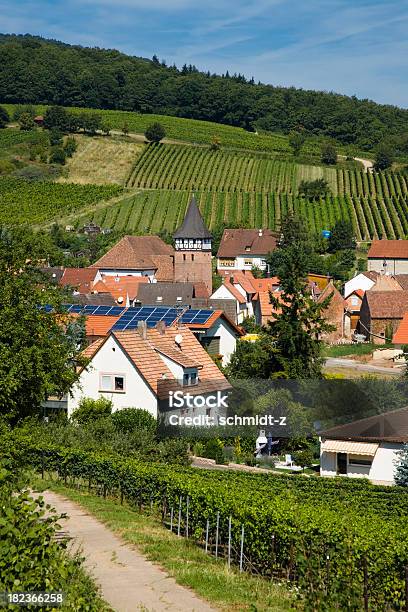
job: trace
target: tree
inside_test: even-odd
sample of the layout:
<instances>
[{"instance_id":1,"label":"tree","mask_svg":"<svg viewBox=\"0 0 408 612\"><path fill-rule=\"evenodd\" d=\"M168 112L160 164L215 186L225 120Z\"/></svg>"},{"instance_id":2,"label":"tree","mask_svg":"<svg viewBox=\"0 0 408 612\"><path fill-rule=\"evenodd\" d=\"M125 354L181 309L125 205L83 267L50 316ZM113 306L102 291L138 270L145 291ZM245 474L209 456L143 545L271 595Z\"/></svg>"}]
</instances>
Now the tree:
<instances>
[{"instance_id":1,"label":"tree","mask_svg":"<svg viewBox=\"0 0 408 612\"><path fill-rule=\"evenodd\" d=\"M321 178L310 181L302 180L299 186L299 194L309 200L315 201L319 199L320 197L324 197L331 193L330 187L325 179Z\"/></svg>"},{"instance_id":2,"label":"tree","mask_svg":"<svg viewBox=\"0 0 408 612\"><path fill-rule=\"evenodd\" d=\"M374 169L378 171L382 171L387 169L391 167L393 162L394 155L392 149L388 146L384 144L380 144L376 149L375 158Z\"/></svg>"},{"instance_id":3,"label":"tree","mask_svg":"<svg viewBox=\"0 0 408 612\"><path fill-rule=\"evenodd\" d=\"M35 123L32 116L28 113L22 113L20 116L19 121L19 125L21 130L25 131L29 131L35 128Z\"/></svg>"},{"instance_id":4,"label":"tree","mask_svg":"<svg viewBox=\"0 0 408 612\"><path fill-rule=\"evenodd\" d=\"M276 313L273 320L268 323L267 332L277 351L277 358L287 378L320 378L322 374L323 361L321 335L335 329L324 320L324 311L330 303L331 296L320 302L315 302L308 289L307 275L313 250L311 239L306 230L307 223L302 219L289 214L282 222L281 230L282 234L278 248L270 254L268 261L272 275L280 277L281 293L279 299L271 293L269 298Z\"/></svg>"},{"instance_id":5,"label":"tree","mask_svg":"<svg viewBox=\"0 0 408 612\"><path fill-rule=\"evenodd\" d=\"M328 250L333 253L340 250L347 249L356 249L356 243L352 223L346 220L338 220L332 228L331 230L331 234L328 241Z\"/></svg>"},{"instance_id":6,"label":"tree","mask_svg":"<svg viewBox=\"0 0 408 612\"><path fill-rule=\"evenodd\" d=\"M22 114L28 114L30 115L32 119L34 119L37 113L35 107L32 105L28 104L26 105L20 105L15 108L13 115L13 119L17 122L19 122Z\"/></svg>"},{"instance_id":7,"label":"tree","mask_svg":"<svg viewBox=\"0 0 408 612\"><path fill-rule=\"evenodd\" d=\"M9 115L7 111L4 107L0 106L0 129L5 128L9 121Z\"/></svg>"},{"instance_id":8,"label":"tree","mask_svg":"<svg viewBox=\"0 0 408 612\"><path fill-rule=\"evenodd\" d=\"M56 128L61 132L67 132L70 124L70 120L68 112L65 108L58 106L52 106L47 109L44 115L44 127L49 130Z\"/></svg>"},{"instance_id":9,"label":"tree","mask_svg":"<svg viewBox=\"0 0 408 612\"><path fill-rule=\"evenodd\" d=\"M291 148L292 148L293 154L296 158L299 154L306 140L306 135L303 130L302 132L296 131L292 131L289 135L288 141Z\"/></svg>"},{"instance_id":10,"label":"tree","mask_svg":"<svg viewBox=\"0 0 408 612\"><path fill-rule=\"evenodd\" d=\"M156 143L160 142L164 137L165 139L166 133L164 127L160 123L156 122L150 125L149 125L145 132L146 139L150 142Z\"/></svg>"},{"instance_id":11,"label":"tree","mask_svg":"<svg viewBox=\"0 0 408 612\"><path fill-rule=\"evenodd\" d=\"M126 121L123 125L122 130L123 135L128 135L129 133L129 127L127 122Z\"/></svg>"},{"instance_id":12,"label":"tree","mask_svg":"<svg viewBox=\"0 0 408 612\"><path fill-rule=\"evenodd\" d=\"M78 425L86 425L99 419L109 417L112 411L112 402L106 398L102 397L96 400L91 398L83 398L76 409L72 412L71 420Z\"/></svg>"},{"instance_id":13,"label":"tree","mask_svg":"<svg viewBox=\"0 0 408 612\"><path fill-rule=\"evenodd\" d=\"M335 165L337 162L337 153L336 149L334 145L330 143L325 143L321 148L321 159L322 163L330 165Z\"/></svg>"},{"instance_id":14,"label":"tree","mask_svg":"<svg viewBox=\"0 0 408 612\"><path fill-rule=\"evenodd\" d=\"M124 408L113 413L111 417L115 427L119 431L126 433L133 432L137 430L145 430L153 433L156 431L157 421L150 412L144 409L133 408L129 407L130 408Z\"/></svg>"},{"instance_id":15,"label":"tree","mask_svg":"<svg viewBox=\"0 0 408 612\"><path fill-rule=\"evenodd\" d=\"M59 146L63 144L63 133L58 128L54 127L49 132L49 142L51 146Z\"/></svg>"},{"instance_id":16,"label":"tree","mask_svg":"<svg viewBox=\"0 0 408 612\"><path fill-rule=\"evenodd\" d=\"M41 403L50 395L64 395L78 378L75 366L83 364L78 353L78 348L64 330L64 321L69 322L70 316L62 314L62 294L59 287L51 284L37 269L38 262L46 258L49 245L40 234L34 234L26 228L16 228L10 229L2 227L0 232L0 412L14 421L40 412ZM52 307L59 317L45 309L46 305ZM31 260L26 260L29 253Z\"/></svg>"},{"instance_id":17,"label":"tree","mask_svg":"<svg viewBox=\"0 0 408 612\"><path fill-rule=\"evenodd\" d=\"M308 467L312 466L314 459L313 453L311 449L305 448L294 453L294 459L296 464L300 466L304 471L305 467Z\"/></svg>"},{"instance_id":18,"label":"tree","mask_svg":"<svg viewBox=\"0 0 408 612\"><path fill-rule=\"evenodd\" d=\"M278 352L270 336L262 333L258 341L252 342L242 341L237 343L236 348L226 369L226 373L229 378L244 379L262 378L263 379L274 378L277 372L282 372L278 358Z\"/></svg>"},{"instance_id":19,"label":"tree","mask_svg":"<svg viewBox=\"0 0 408 612\"><path fill-rule=\"evenodd\" d=\"M52 148L50 158L50 163L56 164L65 165L66 161L66 154L63 148L57 146Z\"/></svg>"},{"instance_id":20,"label":"tree","mask_svg":"<svg viewBox=\"0 0 408 612\"><path fill-rule=\"evenodd\" d=\"M77 149L77 143L74 137L68 137L64 145L64 151L66 156L68 157L72 157L72 156L75 152Z\"/></svg>"},{"instance_id":21,"label":"tree","mask_svg":"<svg viewBox=\"0 0 408 612\"><path fill-rule=\"evenodd\" d=\"M221 147L221 142L219 137L215 136L213 136L212 139L210 146L210 150L214 151L218 151Z\"/></svg>"}]
</instances>

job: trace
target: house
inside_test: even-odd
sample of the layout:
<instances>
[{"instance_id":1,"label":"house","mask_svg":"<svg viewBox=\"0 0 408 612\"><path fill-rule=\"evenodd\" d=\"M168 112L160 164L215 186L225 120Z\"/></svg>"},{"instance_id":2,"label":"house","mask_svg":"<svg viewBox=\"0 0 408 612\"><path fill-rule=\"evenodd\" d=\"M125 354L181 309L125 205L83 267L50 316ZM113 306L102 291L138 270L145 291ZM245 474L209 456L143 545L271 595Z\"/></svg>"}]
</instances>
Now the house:
<instances>
[{"instance_id":1,"label":"house","mask_svg":"<svg viewBox=\"0 0 408 612\"><path fill-rule=\"evenodd\" d=\"M381 272L393 275L400 274L404 274L408 273L408 240L374 240L368 252L367 267L369 271Z\"/></svg>"},{"instance_id":2,"label":"house","mask_svg":"<svg viewBox=\"0 0 408 612\"><path fill-rule=\"evenodd\" d=\"M272 278L256 279L252 282L254 289L256 289L256 293L253 297L253 307L255 319L258 325L265 325L274 318L273 315L278 311L271 305L270 293L274 294L279 299L281 294L280 289L280 280L276 277L270 277Z\"/></svg>"},{"instance_id":3,"label":"house","mask_svg":"<svg viewBox=\"0 0 408 612\"><path fill-rule=\"evenodd\" d=\"M190 282L159 282L147 284L140 288L137 297L137 304L144 305L158 305L163 304L169 306L191 306L196 295L196 285ZM199 295L203 295L202 287L199 285L198 290Z\"/></svg>"},{"instance_id":4,"label":"house","mask_svg":"<svg viewBox=\"0 0 408 612\"><path fill-rule=\"evenodd\" d=\"M345 313L345 300L331 281L322 292L317 299L317 303L321 303L331 295L331 300L328 306L322 313L326 322L334 326L335 329L331 332L323 334L322 339L326 342L331 343L335 343L342 339L345 335L349 335L350 331L348 328L346 331L344 325L345 321L344 317Z\"/></svg>"},{"instance_id":5,"label":"house","mask_svg":"<svg viewBox=\"0 0 408 612\"><path fill-rule=\"evenodd\" d=\"M125 276L101 274L99 280L92 285L92 292L97 294L102 293L107 293L111 294L117 304L125 306L133 306L134 303L138 296L139 290L142 285L150 284L147 276Z\"/></svg>"},{"instance_id":6,"label":"house","mask_svg":"<svg viewBox=\"0 0 408 612\"><path fill-rule=\"evenodd\" d=\"M344 297L351 295L354 290L361 290L364 292L371 289L374 285L379 275L379 272L370 271L372 272L362 272L357 274L350 280L345 282L344 287Z\"/></svg>"},{"instance_id":7,"label":"house","mask_svg":"<svg viewBox=\"0 0 408 612\"><path fill-rule=\"evenodd\" d=\"M408 310L404 315L396 331L393 336L392 341L395 348L401 348L406 345L408 345Z\"/></svg>"},{"instance_id":8,"label":"house","mask_svg":"<svg viewBox=\"0 0 408 612\"><path fill-rule=\"evenodd\" d=\"M348 295L345 298L346 317L345 321L349 319L347 323L345 323L345 329L347 329L349 333L353 333L357 330L358 324L360 317L360 310L364 295L364 291L361 289L355 289Z\"/></svg>"},{"instance_id":9,"label":"house","mask_svg":"<svg viewBox=\"0 0 408 612\"><path fill-rule=\"evenodd\" d=\"M321 476L336 476L341 475L356 478L366 477L376 484L393 484L398 460L398 454L408 442L408 408L406 407L398 410L361 419L349 424L338 426L325 431L320 434L320 449L321 465L320 472Z\"/></svg>"},{"instance_id":10,"label":"house","mask_svg":"<svg viewBox=\"0 0 408 612\"><path fill-rule=\"evenodd\" d=\"M88 365L81 370L78 381L74 386L68 399L68 415L70 415L84 397L96 399L104 397L112 401L114 411L127 407L136 407L146 409L157 418L159 407L168 408L169 390L185 390L193 396L213 394L217 391L225 391L230 389L230 385L214 362L197 340L192 332L185 327L167 327L148 328L144 324L137 329L126 331L115 331L103 338L97 340L85 349L84 354L89 360ZM183 409L183 413L188 413L193 416L201 412L208 416L216 416L218 408L204 407L198 408Z\"/></svg>"},{"instance_id":11,"label":"house","mask_svg":"<svg viewBox=\"0 0 408 612\"><path fill-rule=\"evenodd\" d=\"M194 196L193 196L188 206L184 221L174 234L175 245L174 260L174 282L181 282L204 283L209 295L212 293L212 237L202 218L198 205Z\"/></svg>"},{"instance_id":12,"label":"house","mask_svg":"<svg viewBox=\"0 0 408 612\"><path fill-rule=\"evenodd\" d=\"M228 276L236 270L246 270L250 271L252 267L256 267L263 271L267 269L266 259L269 253L273 251L277 245L277 234L268 229L226 229L223 233L217 255L217 271L219 275Z\"/></svg>"},{"instance_id":13,"label":"house","mask_svg":"<svg viewBox=\"0 0 408 612\"><path fill-rule=\"evenodd\" d=\"M36 115L33 120L35 124L39 127L42 127L44 124L44 116L42 115Z\"/></svg>"},{"instance_id":14,"label":"house","mask_svg":"<svg viewBox=\"0 0 408 612\"><path fill-rule=\"evenodd\" d=\"M75 294L88 294L92 292L93 284L101 280L101 276L98 270L94 268L66 268L63 273L59 281L60 286L72 288Z\"/></svg>"},{"instance_id":15,"label":"house","mask_svg":"<svg viewBox=\"0 0 408 612\"><path fill-rule=\"evenodd\" d=\"M244 336L244 331L238 326L221 310L215 310L214 312L205 323L184 323L194 334L202 345L210 355L220 357L223 366L227 366L236 348L236 344L238 339Z\"/></svg>"},{"instance_id":16,"label":"house","mask_svg":"<svg viewBox=\"0 0 408 612\"><path fill-rule=\"evenodd\" d=\"M103 275L120 276L146 276L151 280L174 281L174 251L173 247L165 243L157 236L125 236L104 255L89 268L97 270Z\"/></svg>"},{"instance_id":17,"label":"house","mask_svg":"<svg viewBox=\"0 0 408 612\"><path fill-rule=\"evenodd\" d=\"M235 304L236 320L239 324L243 322L245 318L254 315L252 300L256 292L251 282L255 279L250 271L244 273L240 271L236 271L233 275L224 277L222 285L210 296L210 301L222 299L231 301Z\"/></svg>"},{"instance_id":18,"label":"house","mask_svg":"<svg viewBox=\"0 0 408 612\"><path fill-rule=\"evenodd\" d=\"M368 340L378 344L385 343L387 338L391 339L398 327L408 309L408 290L404 290L374 291L370 290L365 292L360 309L360 319L358 327L359 333L364 334Z\"/></svg>"}]
</instances>

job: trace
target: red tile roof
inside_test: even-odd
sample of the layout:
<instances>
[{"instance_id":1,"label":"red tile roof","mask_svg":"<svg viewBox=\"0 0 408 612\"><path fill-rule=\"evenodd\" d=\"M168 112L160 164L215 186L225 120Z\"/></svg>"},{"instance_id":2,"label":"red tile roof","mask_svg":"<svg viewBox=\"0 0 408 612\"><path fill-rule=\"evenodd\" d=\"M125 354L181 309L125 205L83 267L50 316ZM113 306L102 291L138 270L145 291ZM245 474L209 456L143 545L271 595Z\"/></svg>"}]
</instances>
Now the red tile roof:
<instances>
[{"instance_id":1,"label":"red tile roof","mask_svg":"<svg viewBox=\"0 0 408 612\"><path fill-rule=\"evenodd\" d=\"M112 276L104 274L102 276L102 281L100 281L93 286L93 291L99 293L110 293L117 302L120 298L124 299L121 303L126 304L127 295L132 302L137 296L139 287L141 284L145 284L149 282L148 278L144 276Z\"/></svg>"},{"instance_id":2,"label":"red tile roof","mask_svg":"<svg viewBox=\"0 0 408 612\"><path fill-rule=\"evenodd\" d=\"M246 303L246 299L243 295L234 285L230 277L225 277L224 282L225 283L223 283L228 290L232 295L238 302L239 304L243 304Z\"/></svg>"},{"instance_id":3,"label":"red tile roof","mask_svg":"<svg viewBox=\"0 0 408 612\"><path fill-rule=\"evenodd\" d=\"M365 294L364 299L367 303L370 313L371 319L402 319L404 315L408 310L408 290L394 291L376 291L368 290Z\"/></svg>"},{"instance_id":4,"label":"red tile roof","mask_svg":"<svg viewBox=\"0 0 408 612\"><path fill-rule=\"evenodd\" d=\"M398 328L393 337L392 342L395 344L408 344L408 312L405 312L402 320Z\"/></svg>"},{"instance_id":5,"label":"red tile roof","mask_svg":"<svg viewBox=\"0 0 408 612\"><path fill-rule=\"evenodd\" d=\"M194 323L182 324L192 330L206 329L210 329L219 318L221 318L227 322L240 336L245 335L241 328L237 325L221 310L215 310L209 318L206 323L202 324Z\"/></svg>"},{"instance_id":6,"label":"red tile roof","mask_svg":"<svg viewBox=\"0 0 408 612\"><path fill-rule=\"evenodd\" d=\"M235 257L239 255L266 255L275 249L277 245L277 239L276 234L269 229L257 230L259 229L225 229L218 250L217 257Z\"/></svg>"},{"instance_id":7,"label":"red tile roof","mask_svg":"<svg viewBox=\"0 0 408 612\"><path fill-rule=\"evenodd\" d=\"M90 315L86 317L85 325L86 331L86 337L99 336L103 337L107 335L110 330L120 317L116 316L106 316Z\"/></svg>"},{"instance_id":8,"label":"red tile roof","mask_svg":"<svg viewBox=\"0 0 408 612\"><path fill-rule=\"evenodd\" d=\"M157 280L165 280L172 281L174 276L174 249L163 241L157 236L125 236L103 256L91 266L92 268L107 269L117 269L156 270L156 275Z\"/></svg>"},{"instance_id":9,"label":"red tile roof","mask_svg":"<svg viewBox=\"0 0 408 612\"><path fill-rule=\"evenodd\" d=\"M408 259L408 240L374 240L368 252L368 259L372 258L381 259L385 258L394 259Z\"/></svg>"},{"instance_id":10,"label":"red tile roof","mask_svg":"<svg viewBox=\"0 0 408 612\"><path fill-rule=\"evenodd\" d=\"M97 274L97 270L90 268L66 268L59 282L60 285L65 286L70 286L75 288L79 293L86 294L91 292L92 287L95 277Z\"/></svg>"}]
</instances>

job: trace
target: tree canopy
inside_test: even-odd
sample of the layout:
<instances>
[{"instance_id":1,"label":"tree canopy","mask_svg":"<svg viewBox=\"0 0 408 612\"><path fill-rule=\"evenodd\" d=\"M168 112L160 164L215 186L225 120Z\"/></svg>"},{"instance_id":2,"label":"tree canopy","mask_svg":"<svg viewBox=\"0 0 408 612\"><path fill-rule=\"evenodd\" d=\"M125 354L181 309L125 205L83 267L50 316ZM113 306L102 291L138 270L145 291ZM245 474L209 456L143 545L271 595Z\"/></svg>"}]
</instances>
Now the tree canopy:
<instances>
[{"instance_id":1,"label":"tree canopy","mask_svg":"<svg viewBox=\"0 0 408 612\"><path fill-rule=\"evenodd\" d=\"M363 149L372 149L385 138L398 140L398 146L406 154L408 145L407 110L333 93L311 91L260 84L239 74L218 76L210 73L199 72L195 66L184 66L179 69L159 61L127 56L117 51L73 46L32 36L0 35L0 102L42 104L124 110L146 113L152 113L212 121L240 127L288 134L301 128L308 135L321 135L346 145L354 144Z\"/></svg>"}]
</instances>

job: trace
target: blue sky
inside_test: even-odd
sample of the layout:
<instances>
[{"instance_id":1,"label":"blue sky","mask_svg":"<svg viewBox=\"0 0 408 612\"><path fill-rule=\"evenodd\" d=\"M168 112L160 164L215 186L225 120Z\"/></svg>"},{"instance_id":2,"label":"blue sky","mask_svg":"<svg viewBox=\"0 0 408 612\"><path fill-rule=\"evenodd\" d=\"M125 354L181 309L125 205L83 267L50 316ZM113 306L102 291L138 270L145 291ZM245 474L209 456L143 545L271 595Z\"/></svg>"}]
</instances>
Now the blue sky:
<instances>
[{"instance_id":1,"label":"blue sky","mask_svg":"<svg viewBox=\"0 0 408 612\"><path fill-rule=\"evenodd\" d=\"M155 53L169 63L192 63L201 69L220 73L229 70L272 84L332 91L408 107L408 0L170 0L0 0L0 31L10 33L31 33L82 45L115 48L133 55L150 57Z\"/></svg>"}]
</instances>

